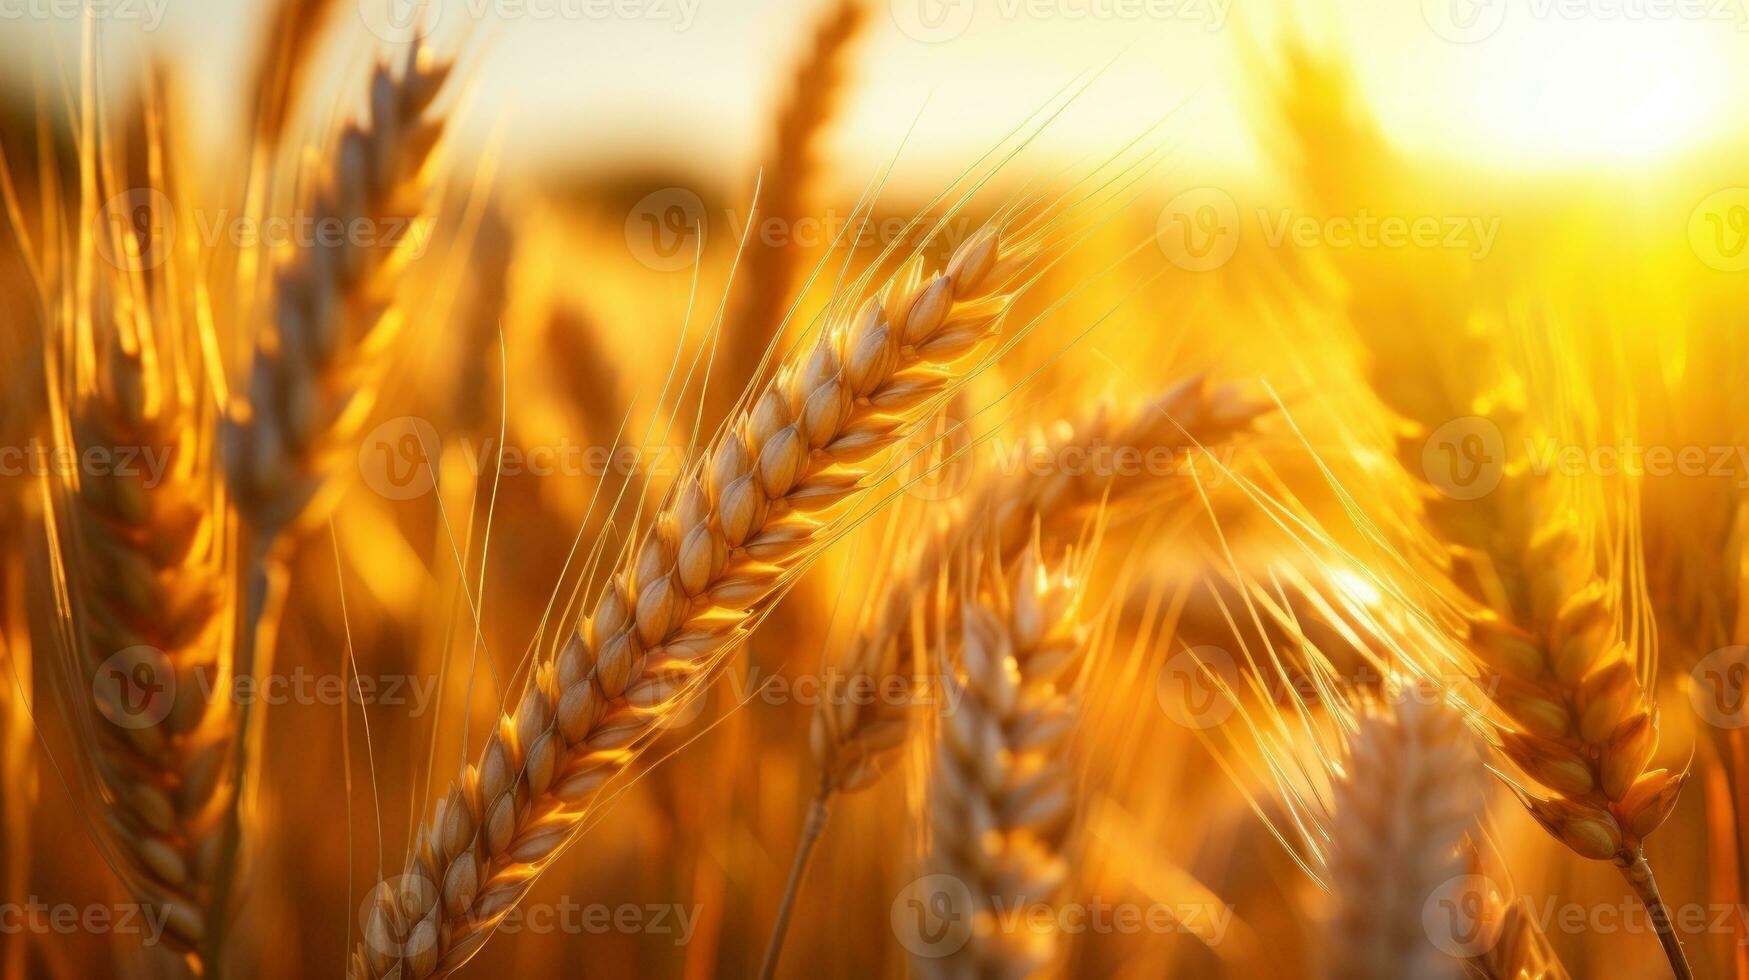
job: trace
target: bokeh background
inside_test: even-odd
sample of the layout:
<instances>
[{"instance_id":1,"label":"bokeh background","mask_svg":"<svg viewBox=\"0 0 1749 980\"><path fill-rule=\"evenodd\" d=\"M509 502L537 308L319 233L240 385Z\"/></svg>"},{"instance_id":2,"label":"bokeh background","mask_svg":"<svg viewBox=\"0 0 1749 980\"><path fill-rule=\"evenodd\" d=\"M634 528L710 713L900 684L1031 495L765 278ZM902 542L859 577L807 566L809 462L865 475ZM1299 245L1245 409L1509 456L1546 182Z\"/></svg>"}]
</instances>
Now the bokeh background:
<instances>
[{"instance_id":1,"label":"bokeh background","mask_svg":"<svg viewBox=\"0 0 1749 980\"><path fill-rule=\"evenodd\" d=\"M340 0L330 12L285 141L295 161L362 105L361 82L374 58L403 54L410 33L458 61L433 231L402 292L412 322L330 525L305 534L294 553L277 672L333 677L350 650L364 675L407 686L407 699L352 714L320 697L271 706L236 966L238 976L299 977L337 973L377 870L396 866L424 780L450 778L468 716L475 744L552 598L579 586L573 541L617 540L628 514L605 503L625 481L575 465L497 473L480 455L600 447L645 434L682 453L697 411L719 416L756 368L761 343L797 335L832 295L830 260L870 267L879 248L842 249L803 228L842 228L872 187L877 220L948 215L942 237L919 245L932 263L1014 193L1095 193L1082 238L1024 299L1018 320L1041 322L957 397L949 415L992 446L1109 399L1137 400L1200 371L1281 407L1266 436L1223 458L1239 474L1196 494L1183 479L1116 524L1097 576L1108 646L1089 670L1082 845L1074 880L1111 901L1229 909L1235 923L1217 939L1188 928L1072 937L1062 969L1083 976L1301 976L1315 973L1320 892L1267 822L1273 784L1216 760L1263 750L1175 719L1156 689L1176 649L1239 644L1220 597L1315 557L1263 513L1255 494L1286 502L1357 552L1369 544L1346 509L1375 515L1400 550L1413 551L1391 417L1366 389L1372 371L1438 386L1441 364L1403 355L1390 336L1460 336L1506 320L1544 322L1582 378L1586 429L1655 439L1717 421L1716 444L1741 445L1727 402L1749 293L1749 7L1721 4L1353 1L1339 4L1118 0L629 0L623 3ZM972 451L906 492L895 482L870 520L818 563L630 783L530 897L530 907L663 910L664 928L529 927L497 936L463 975L740 977L759 963L816 773L806 739L812 705L761 686L816 676L843 650L884 567L986 454ZM120 0L96 25L108 124L123 128L153 64L163 67L190 197L218 215L241 184L254 103L243 81L273 31L267 2ZM794 976L905 976L908 954L894 913L916 872L926 739L875 789L840 801L801 891L781 973ZM80 62L78 5L0 0L0 134L25 198L55 166L34 156L36 126L64 135ZM31 801L7 835L25 893L90 904L114 891L49 753L65 735L43 710L43 753L13 707L10 799ZM1521 893L1600 905L1625 899L1613 871L1570 858L1504 794L1492 805ZM1654 847L1667 894L1716 903L1724 895L1714 796L1731 797L1736 773L1718 759L1718 786L1694 786ZM129 935L6 935L8 976L133 975ZM1577 976L1663 976L1651 936L1584 928L1549 937ZM733 319L760 302L765 332L726 354L723 376L679 406L656 395L670 367L705 348L719 304ZM1743 495L1735 472L1673 484L1591 472L1598 483L1634 485L1650 527L1692 520ZM424 433L425 491L385 490L368 449ZM8 608L23 631L46 615L29 586L37 550L21 532L10 552ZM1688 707L1675 669L1663 753L1673 765L1715 734ZM1356 242L1346 230L1363 216L1433 222L1437 242ZM1717 977L1734 969L1739 922L1695 938L1693 956ZM786 236L741 238L756 199L789 208ZM856 8L824 71L805 72L822 27ZM785 106L817 92L826 108L786 144ZM799 274L746 283L761 253L783 253ZM990 176L956 215L939 196L968 173ZM26 316L19 270L8 265L7 310ZM1336 634L1320 645L1338 663L1360 639ZM664 488L655 474L630 480L630 499ZM40 643L36 703L50 696Z\"/></svg>"}]
</instances>

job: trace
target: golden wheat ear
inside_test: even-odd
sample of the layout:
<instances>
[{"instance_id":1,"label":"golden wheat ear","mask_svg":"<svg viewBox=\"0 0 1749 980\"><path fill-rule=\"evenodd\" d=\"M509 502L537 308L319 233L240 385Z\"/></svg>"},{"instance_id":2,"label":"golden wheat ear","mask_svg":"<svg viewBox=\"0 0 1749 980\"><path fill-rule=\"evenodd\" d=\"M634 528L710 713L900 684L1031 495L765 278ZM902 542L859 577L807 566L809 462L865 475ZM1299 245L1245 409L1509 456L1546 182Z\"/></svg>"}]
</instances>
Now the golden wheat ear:
<instances>
[{"instance_id":1,"label":"golden wheat ear","mask_svg":"<svg viewBox=\"0 0 1749 980\"><path fill-rule=\"evenodd\" d=\"M990 352L1016 290L1028 281L1044 244L1041 230L988 225L960 246L941 273L897 280L824 326L812 343L780 366L774 378L723 431L670 495L635 548L625 554L594 608L551 660L539 664L514 710L502 716L475 764L466 768L417 833L404 875L377 883L361 943L350 960L353 978L446 976L473 955L544 870L578 834L608 780L628 767L648 740L745 635L784 587L834 536L828 516L879 472L886 451L932 410L964 370Z\"/></svg>"},{"instance_id":2,"label":"golden wheat ear","mask_svg":"<svg viewBox=\"0 0 1749 980\"><path fill-rule=\"evenodd\" d=\"M933 635L936 621L957 625L957 583L948 583L945 609L932 609L929 598L950 557L988 522L1004 564L1012 564L1025 552L1037 523L1050 557L1073 544L1091 510L1103 504L1119 510L1150 500L1153 492L1189 472L1188 455L1198 450L1225 448L1244 436L1268 407L1244 397L1232 386L1211 386L1204 377L1192 377L1150 399L1131 405L1101 404L1083 418L1053 425L1004 452L1001 470L977 481L878 594L872 619L859 632L841 670L843 685L885 684L896 678L914 676L918 668L911 623L918 612L928 620L923 633ZM811 723L812 748L822 768L826 796L872 784L905 736L907 707L890 699L825 698ZM1161 453L1175 462L1163 472L1124 476L1095 467L1066 466L1063 461L1092 454L1099 447L1119 447L1158 459ZM1041 477L1015 462L1037 456L1051 462L1053 471Z\"/></svg>"},{"instance_id":3,"label":"golden wheat ear","mask_svg":"<svg viewBox=\"0 0 1749 980\"><path fill-rule=\"evenodd\" d=\"M1442 703L1411 696L1364 708L1332 789L1328 867L1333 910L1325 936L1325 976L1335 980L1393 980L1410 976L1424 980L1458 980L1462 965L1430 938L1424 910L1442 888L1459 882L1466 869L1460 848L1482 812L1485 773L1475 740L1460 713Z\"/></svg>"},{"instance_id":4,"label":"golden wheat ear","mask_svg":"<svg viewBox=\"0 0 1749 980\"><path fill-rule=\"evenodd\" d=\"M234 406L224 432L225 459L234 507L261 543L291 526L319 518L332 491L336 460L361 430L374 399L387 354L405 320L395 295L401 269L423 249L428 232L423 223L428 168L444 128L444 118L432 110L451 68L414 43L398 73L385 63L376 67L369 81L367 117L344 127L320 166L306 211L312 227L347 230L332 240L319 239L282 257L274 276L270 315L249 372L244 401Z\"/></svg>"},{"instance_id":5,"label":"golden wheat ear","mask_svg":"<svg viewBox=\"0 0 1749 980\"><path fill-rule=\"evenodd\" d=\"M147 454L166 453L161 473L137 467L113 474L83 474L69 493L62 550L71 594L79 685L71 694L75 705L95 699L89 711L74 710L85 737L83 748L104 811L100 829L113 843L122 878L141 903L167 912L167 937L200 974L212 970L222 950L210 939L223 928L212 920L217 899L234 869L228 858L238 827L228 819L237 785L237 721L230 696L230 558L212 511L211 429L139 355L110 334L103 360L107 367L101 384L73 395L68 404L70 442L78 453L142 446Z\"/></svg>"},{"instance_id":6,"label":"golden wheat ear","mask_svg":"<svg viewBox=\"0 0 1749 980\"><path fill-rule=\"evenodd\" d=\"M1123 408L1103 403L1078 422L1057 424L1015 446L1004 467L976 481L964 499L952 506L904 559L901 569L878 589L872 615L859 630L843 663L830 677L835 695L821 700L810 722L810 749L821 771L764 957L763 977L774 974L793 906L835 796L873 786L909 735L912 688L929 668L917 657L915 622L921 621L924 636L957 636L964 583L953 574L961 566L950 558L977 537L992 542L998 564L1008 567L1021 560L1039 533L1047 555L1053 560L1075 543L1089 516L1103 504L1121 509L1145 499L1171 477L1187 473L1191 451L1229 445L1244 435L1265 409L1229 387L1210 387L1204 378L1193 377L1144 402ZM1013 462L1035 452L1057 462L1102 447L1120 447L1158 459L1161 453L1175 461L1165 472L1146 471L1138 478L1091 468L1059 467L1063 471L1041 479ZM866 697L866 692L890 689L903 683L906 698Z\"/></svg>"},{"instance_id":7,"label":"golden wheat ear","mask_svg":"<svg viewBox=\"0 0 1749 980\"><path fill-rule=\"evenodd\" d=\"M923 864L933 888L957 907L949 914L970 927L967 943L943 957L921 952L912 959L918 974L933 977L995 976L1019 978L1040 975L1058 958L1055 916L1037 916L1040 909L1053 909L1068 872L1063 848L1074 804L1070 742L1079 711L1069 683L1084 654L1088 634L1077 613L1082 585L1069 571L1046 572L1036 543L1007 569L991 568L984 581L974 574L963 608L958 671L946 666L926 812L930 844Z\"/></svg>"}]
</instances>

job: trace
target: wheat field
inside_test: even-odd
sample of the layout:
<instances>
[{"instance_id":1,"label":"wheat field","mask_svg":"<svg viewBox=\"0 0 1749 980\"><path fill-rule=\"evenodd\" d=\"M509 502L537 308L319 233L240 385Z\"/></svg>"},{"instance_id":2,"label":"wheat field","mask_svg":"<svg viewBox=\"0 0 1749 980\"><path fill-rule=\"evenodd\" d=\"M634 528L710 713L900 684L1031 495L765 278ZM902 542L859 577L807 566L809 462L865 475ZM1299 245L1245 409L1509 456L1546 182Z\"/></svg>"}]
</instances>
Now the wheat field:
<instances>
[{"instance_id":1,"label":"wheat field","mask_svg":"<svg viewBox=\"0 0 1749 980\"><path fill-rule=\"evenodd\" d=\"M0 8L0 202L0 977L1295 977L1372 980L1749 977L1749 264L1747 16L1710 4L1156 0L435 0L23 1Z\"/></svg>"}]
</instances>

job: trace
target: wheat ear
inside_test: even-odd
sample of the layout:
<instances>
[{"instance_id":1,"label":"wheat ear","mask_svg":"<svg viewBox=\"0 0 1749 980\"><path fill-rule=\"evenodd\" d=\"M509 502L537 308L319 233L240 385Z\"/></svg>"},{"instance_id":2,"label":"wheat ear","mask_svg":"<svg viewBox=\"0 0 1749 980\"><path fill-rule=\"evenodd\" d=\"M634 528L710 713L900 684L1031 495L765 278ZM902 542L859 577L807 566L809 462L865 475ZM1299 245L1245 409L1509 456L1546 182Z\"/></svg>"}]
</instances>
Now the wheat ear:
<instances>
[{"instance_id":1,"label":"wheat ear","mask_svg":"<svg viewBox=\"0 0 1749 980\"><path fill-rule=\"evenodd\" d=\"M1423 921L1424 908L1437 890L1466 872L1461 847L1481 812L1484 768L1461 714L1443 704L1409 695L1390 705L1372 705L1360 715L1346 757L1333 784L1328 867L1334 910L1326 935L1325 975L1333 980L1456 980L1461 963L1433 945Z\"/></svg>"},{"instance_id":2,"label":"wheat ear","mask_svg":"<svg viewBox=\"0 0 1749 980\"><path fill-rule=\"evenodd\" d=\"M1075 699L1061 680L1080 658L1086 636L1076 617L1080 586L1067 575L1045 575L1036 544L994 582L980 583L962 606L960 674L943 668L946 686L927 804L929 844L925 865L934 882L957 882L945 889L960 900L971 899L955 920L971 925L965 943L939 957L918 953L912 958L918 974L934 977L1022 978L1037 975L1055 960L1058 935L1035 911L1053 906L1067 872L1062 850L1073 802L1069 743L1077 714Z\"/></svg>"},{"instance_id":3,"label":"wheat ear","mask_svg":"<svg viewBox=\"0 0 1749 980\"><path fill-rule=\"evenodd\" d=\"M828 322L811 346L786 362L747 410L740 412L676 489L554 659L539 665L514 711L503 716L474 765L467 767L418 833L405 876L377 884L361 943L350 963L353 978L444 976L466 961L578 831L604 783L630 763L644 743L744 635L793 571L829 540L819 512L856 494L881 451L899 439L954 381L953 363L988 348L1012 299L1007 290L1032 266L1036 242L999 239L997 227L986 227L959 246L942 274L920 278L914 266L851 315Z\"/></svg>"},{"instance_id":4,"label":"wheat ear","mask_svg":"<svg viewBox=\"0 0 1749 980\"><path fill-rule=\"evenodd\" d=\"M880 590L872 619L860 630L840 672L833 678L834 696L823 698L811 721L810 743L822 774L809 806L763 960L762 978L774 975L795 899L815 845L826 826L833 796L873 785L907 733L909 705L889 697L867 697L897 680L914 681L917 667L911 623L921 614L926 636L932 632L929 622L955 623L959 617L957 584L946 582L936 603L938 576L957 567L947 558L965 545L975 528L994 535L1002 562L1018 561L1035 528L1053 552L1070 543L1091 506L1137 499L1152 481L1061 463L1073 453L1087 458L1096 448L1121 448L1146 454L1188 452L1192 447L1220 445L1241 434L1262 409L1228 388L1210 389L1200 376L1179 384L1155 399L1125 411L1104 402L1079 423L1055 425L1020 444L1020 453L1041 452L1056 463L1048 476L1036 477L1024 468L985 477L908 558L902 570Z\"/></svg>"},{"instance_id":5,"label":"wheat ear","mask_svg":"<svg viewBox=\"0 0 1749 980\"><path fill-rule=\"evenodd\" d=\"M443 119L429 114L451 67L431 60L422 46L412 45L398 77L387 64L377 65L369 84L369 120L346 125L328 156L307 209L311 228L346 231L292 252L275 271L271 321L250 368L246 405L238 406L226 426L226 460L234 506L260 540L268 540L293 523L319 515L313 504L328 483L337 453L357 436L373 401L384 352L399 331L403 316L394 295L399 273L421 244L427 166L443 130Z\"/></svg>"},{"instance_id":6,"label":"wheat ear","mask_svg":"<svg viewBox=\"0 0 1749 980\"><path fill-rule=\"evenodd\" d=\"M1430 495L1429 522L1451 547L1454 563L1465 572L1455 579L1477 605L1468 618L1467 645L1481 666L1483 687L1515 727L1500 726L1499 739L1503 753L1553 795L1519 794L1529 811L1553 835L1578 855L1615 862L1648 910L1677 977L1692 975L1643 854L1643 840L1671 813L1686 773L1646 769L1658 745L1657 708L1642 685L1627 647L1617 639L1615 590L1598 574L1596 560L1581 528L1559 510L1549 481L1527 468L1504 467L1499 488L1475 501L1445 500Z\"/></svg>"},{"instance_id":7,"label":"wheat ear","mask_svg":"<svg viewBox=\"0 0 1749 980\"><path fill-rule=\"evenodd\" d=\"M339 462L360 430L374 400L385 351L399 333L403 314L394 299L400 273L422 242L427 168L443 130L443 119L429 114L451 67L432 60L422 45L412 44L398 77L387 63L375 66L368 87L369 118L345 125L316 175L306 212L317 239L286 256L275 271L271 315L253 357L244 400L232 406L221 428L221 446L230 501L241 523L238 572L241 583L233 669L241 676L256 676L271 665L277 608L284 595L282 572L275 551L289 527L321 518ZM258 714L245 705L240 720L239 757L246 757L263 736ZM229 890L221 886L212 903L220 926L228 918ZM245 783L232 798L232 813L250 794ZM235 850L221 858L227 866L236 863Z\"/></svg>"},{"instance_id":8,"label":"wheat ear","mask_svg":"<svg viewBox=\"0 0 1749 980\"><path fill-rule=\"evenodd\" d=\"M843 685L865 685L913 675L916 665L912 619L920 609L937 622L957 623L957 584L950 582L943 591L949 608L934 610L919 600L934 593L938 576L975 530L989 526L1002 561L1012 565L1028 546L1036 521L1049 553L1071 543L1089 509L1102 503L1118 505L1139 500L1159 482L1148 476L1119 475L1094 466L1066 466L1065 461L1077 455L1087 459L1097 447L1119 448L1145 454L1179 453L1226 444L1246 431L1263 409L1228 387L1211 387L1199 376L1175 386L1153 399L1123 410L1106 402L1078 422L1056 424L1024 441L1011 461L1035 453L1043 454L1048 465L1042 476L1025 465L981 478L935 533L928 536L876 599L872 620L858 633L841 674ZM902 743L906 728L906 707L887 698L837 697L823 699L812 723L811 744L822 769L825 795L866 787L878 777L889 753Z\"/></svg>"},{"instance_id":9,"label":"wheat ear","mask_svg":"<svg viewBox=\"0 0 1749 980\"><path fill-rule=\"evenodd\" d=\"M97 694L88 757L106 809L106 828L121 854L124 880L142 902L167 911L167 937L203 972L213 966L207 945L212 899L228 869L223 858L230 835L238 832L226 817L235 789L236 720L229 692L228 565L212 502L210 429L156 373L143 345L113 336L102 377L74 394L68 408L72 443L79 452L136 447L164 453L162 474L149 466L117 467L116 474L84 475L70 494L65 555L75 590L80 679ZM148 676L166 692L161 706L143 714L134 708L129 684Z\"/></svg>"}]
</instances>

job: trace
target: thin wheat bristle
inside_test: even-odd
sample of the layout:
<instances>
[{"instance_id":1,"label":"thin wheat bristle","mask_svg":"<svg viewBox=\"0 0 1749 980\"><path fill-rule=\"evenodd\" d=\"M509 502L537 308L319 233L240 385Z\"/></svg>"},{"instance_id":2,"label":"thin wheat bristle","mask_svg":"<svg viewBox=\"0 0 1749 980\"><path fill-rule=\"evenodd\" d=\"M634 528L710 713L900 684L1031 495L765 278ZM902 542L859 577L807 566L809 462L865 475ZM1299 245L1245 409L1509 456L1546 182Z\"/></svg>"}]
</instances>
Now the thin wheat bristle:
<instances>
[{"instance_id":1,"label":"thin wheat bristle","mask_svg":"<svg viewBox=\"0 0 1749 980\"><path fill-rule=\"evenodd\" d=\"M823 544L821 512L855 495L884 450L954 381L953 364L989 347L1035 250L1025 239L1006 241L988 226L958 248L943 273L912 282L907 277L824 330L813 345L788 363L685 477L554 659L539 665L514 711L506 715L416 836L411 862L399 884L380 882L350 971L354 978L445 976L466 961L575 834L602 785L621 770L764 609L790 570Z\"/></svg>"},{"instance_id":2,"label":"thin wheat bristle","mask_svg":"<svg viewBox=\"0 0 1749 980\"><path fill-rule=\"evenodd\" d=\"M1068 870L1062 848L1073 808L1073 779L1069 745L1078 712L1066 681L1082 656L1086 635L1076 613L1081 585L1062 573L1046 575L1035 545L1007 570L991 570L998 582L976 582L962 609L959 673L943 670L949 690L943 700L927 804L929 847L924 865L939 893L971 904L948 913L969 930L964 944L942 955L916 953L912 962L920 975L947 978L1020 978L1038 975L1056 959L1058 942L1053 911Z\"/></svg>"}]
</instances>

